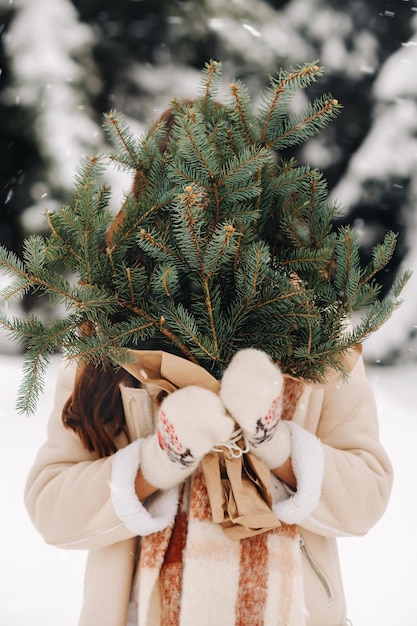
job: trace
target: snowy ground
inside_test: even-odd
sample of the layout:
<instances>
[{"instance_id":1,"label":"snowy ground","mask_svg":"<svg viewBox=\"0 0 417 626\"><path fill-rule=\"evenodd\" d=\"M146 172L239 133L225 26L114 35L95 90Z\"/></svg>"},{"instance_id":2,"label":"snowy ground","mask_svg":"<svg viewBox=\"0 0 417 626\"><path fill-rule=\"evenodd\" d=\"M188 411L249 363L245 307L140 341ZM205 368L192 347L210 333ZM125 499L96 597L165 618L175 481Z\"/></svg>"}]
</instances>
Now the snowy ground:
<instances>
[{"instance_id":1,"label":"snowy ground","mask_svg":"<svg viewBox=\"0 0 417 626\"><path fill-rule=\"evenodd\" d=\"M24 482L35 453L45 436L46 421L52 402L56 367L50 367L46 393L40 402L36 416L30 418L18 416L14 408L16 392L21 376L21 357L0 355L0 383L2 402L0 409L0 493L2 504L0 519L0 626L75 626L81 602L82 576L85 558L83 553L63 551L47 546L32 527L22 503L22 494ZM380 412L381 437L394 463L396 478L390 505L384 517L366 537L340 540L340 546L350 618L354 626L417 626L417 604L415 600L415 589L417 578L417 536L415 531L417 512L415 483L417 464L416 444L417 438L417 365L411 365L392 368L371 368L369 372L375 391Z\"/></svg>"}]
</instances>

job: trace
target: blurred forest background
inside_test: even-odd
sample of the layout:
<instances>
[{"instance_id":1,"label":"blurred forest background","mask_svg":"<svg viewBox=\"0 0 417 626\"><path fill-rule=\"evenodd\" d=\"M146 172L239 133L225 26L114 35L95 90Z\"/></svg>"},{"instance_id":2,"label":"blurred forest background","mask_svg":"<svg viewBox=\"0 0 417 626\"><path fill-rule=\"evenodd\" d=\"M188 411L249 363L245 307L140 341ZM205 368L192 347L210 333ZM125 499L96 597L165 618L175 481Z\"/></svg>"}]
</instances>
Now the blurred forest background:
<instances>
[{"instance_id":1,"label":"blurred forest background","mask_svg":"<svg viewBox=\"0 0 417 626\"><path fill-rule=\"evenodd\" d=\"M297 160L322 169L328 180L330 193L341 205L339 223L354 224L360 237L364 261L388 228L399 233L397 251L382 280L386 291L401 266L416 271L405 292L405 303L367 345L367 358L384 363L402 362L417 358L417 44L417 0L117 0L0 0L0 243L20 253L24 236L43 232L45 210L56 210L65 203L73 188L75 168L83 155L108 149L102 128L103 113L115 108L124 114L135 133L142 134L149 124L165 110L172 96L191 98L197 94L201 70L208 59L222 60L225 88L235 78L243 79L256 103L271 74L281 67L287 69L316 59L325 69L325 76L307 92L310 98L329 91L345 108L328 129L293 153ZM107 173L113 189L113 208L116 213L131 183L115 171ZM0 350L5 352L16 348L0 337ZM39 308L40 301L23 302L24 307ZM41 315L51 315L44 303ZM296 104L302 106L305 93Z\"/></svg>"}]
</instances>

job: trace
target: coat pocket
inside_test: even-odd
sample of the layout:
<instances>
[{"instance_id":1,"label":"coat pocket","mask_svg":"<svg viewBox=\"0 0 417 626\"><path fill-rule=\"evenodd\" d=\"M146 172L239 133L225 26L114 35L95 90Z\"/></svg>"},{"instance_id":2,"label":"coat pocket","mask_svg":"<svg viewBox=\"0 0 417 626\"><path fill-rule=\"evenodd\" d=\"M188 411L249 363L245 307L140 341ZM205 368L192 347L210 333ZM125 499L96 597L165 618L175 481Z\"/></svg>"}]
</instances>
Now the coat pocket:
<instances>
[{"instance_id":1,"label":"coat pocket","mask_svg":"<svg viewBox=\"0 0 417 626\"><path fill-rule=\"evenodd\" d=\"M308 550L302 537L300 537L300 546L301 552L303 556L325 594L328 608L333 604L334 600L334 594L330 583L324 571L323 570L312 556Z\"/></svg>"}]
</instances>

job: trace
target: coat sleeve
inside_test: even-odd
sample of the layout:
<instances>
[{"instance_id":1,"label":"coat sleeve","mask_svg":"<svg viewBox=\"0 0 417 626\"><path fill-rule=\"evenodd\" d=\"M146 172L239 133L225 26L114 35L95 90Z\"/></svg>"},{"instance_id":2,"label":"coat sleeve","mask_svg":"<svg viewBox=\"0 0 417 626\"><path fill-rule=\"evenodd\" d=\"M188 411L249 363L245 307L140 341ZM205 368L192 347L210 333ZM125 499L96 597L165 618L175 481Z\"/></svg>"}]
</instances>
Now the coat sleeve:
<instances>
[{"instance_id":1,"label":"coat sleeve","mask_svg":"<svg viewBox=\"0 0 417 626\"><path fill-rule=\"evenodd\" d=\"M391 490L393 476L391 463L379 440L378 421L374 395L366 376L363 362L361 358L351 373L347 382L340 381L325 388L322 410L316 434L322 443L324 451L324 473L319 503L312 514L302 522L301 526L317 534L333 536L363 535L379 520L386 508Z\"/></svg>"},{"instance_id":2,"label":"coat sleeve","mask_svg":"<svg viewBox=\"0 0 417 626\"><path fill-rule=\"evenodd\" d=\"M76 434L64 426L62 420L62 409L73 388L77 366L62 362L58 378L53 411L48 423L47 440L38 453L26 482L24 498L26 507L34 525L48 543L65 548L89 549L105 547L124 540L140 533L140 522L137 526L135 534L116 513L112 496L112 473L114 461L120 456L132 458L136 451L136 468L140 461L137 442L129 444L111 456L99 459L85 448ZM136 513L143 518L146 535L169 525L176 508L177 497L175 489L171 494L160 493L161 506L158 506L158 495L154 497L150 507L152 514L136 499Z\"/></svg>"}]
</instances>

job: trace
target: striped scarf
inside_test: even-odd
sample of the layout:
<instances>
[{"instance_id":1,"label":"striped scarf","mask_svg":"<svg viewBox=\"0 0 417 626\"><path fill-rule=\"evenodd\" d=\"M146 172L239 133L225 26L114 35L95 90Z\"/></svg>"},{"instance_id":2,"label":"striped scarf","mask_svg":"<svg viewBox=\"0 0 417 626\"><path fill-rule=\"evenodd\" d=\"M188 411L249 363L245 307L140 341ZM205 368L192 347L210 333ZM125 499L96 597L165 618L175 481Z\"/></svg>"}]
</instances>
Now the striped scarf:
<instances>
[{"instance_id":1,"label":"striped scarf","mask_svg":"<svg viewBox=\"0 0 417 626\"><path fill-rule=\"evenodd\" d=\"M297 526L281 524L278 528L237 541L230 539L218 524L213 523L208 495L202 471L198 470L183 488L175 521L171 526L162 531L142 538L135 587L135 595L138 605L138 626L284 626L305 626L303 588L298 531ZM285 419L291 419L301 394L300 385L287 384L284 399Z\"/></svg>"},{"instance_id":2,"label":"striped scarf","mask_svg":"<svg viewBox=\"0 0 417 626\"><path fill-rule=\"evenodd\" d=\"M283 524L276 529L237 541L229 539L218 524L212 523L208 496L202 472L197 472L191 484L184 488L175 522L171 527L142 539L136 586L136 596L139 608L138 626L217 626L301 626L305 624L303 606L302 579L297 526ZM157 598L161 613L156 617L150 604Z\"/></svg>"}]
</instances>

